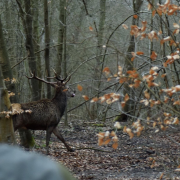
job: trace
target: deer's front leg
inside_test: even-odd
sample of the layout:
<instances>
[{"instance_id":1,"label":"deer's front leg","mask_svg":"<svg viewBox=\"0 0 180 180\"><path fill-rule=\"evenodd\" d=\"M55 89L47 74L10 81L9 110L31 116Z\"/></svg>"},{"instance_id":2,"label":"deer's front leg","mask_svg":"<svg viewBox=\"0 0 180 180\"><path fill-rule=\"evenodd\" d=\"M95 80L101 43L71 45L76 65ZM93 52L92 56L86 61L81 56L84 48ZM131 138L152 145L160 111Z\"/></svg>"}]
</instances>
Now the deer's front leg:
<instances>
[{"instance_id":1,"label":"deer's front leg","mask_svg":"<svg viewBox=\"0 0 180 180\"><path fill-rule=\"evenodd\" d=\"M46 150L48 155L49 153L49 143L51 135L53 131L53 128L55 127L48 127L46 131Z\"/></svg>"},{"instance_id":2,"label":"deer's front leg","mask_svg":"<svg viewBox=\"0 0 180 180\"><path fill-rule=\"evenodd\" d=\"M68 145L65 141L63 137L59 131L58 132L57 127L53 129L53 132L57 138L63 142L66 147L68 151L72 152L76 151Z\"/></svg>"}]
</instances>

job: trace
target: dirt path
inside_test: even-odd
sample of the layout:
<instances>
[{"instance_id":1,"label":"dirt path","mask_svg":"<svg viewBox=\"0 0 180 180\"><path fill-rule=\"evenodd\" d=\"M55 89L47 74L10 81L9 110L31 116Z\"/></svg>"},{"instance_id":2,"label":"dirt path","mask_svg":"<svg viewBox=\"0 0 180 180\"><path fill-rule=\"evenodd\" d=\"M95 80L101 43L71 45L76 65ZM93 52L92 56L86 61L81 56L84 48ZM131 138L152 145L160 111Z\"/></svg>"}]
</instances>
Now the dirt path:
<instances>
[{"instance_id":1,"label":"dirt path","mask_svg":"<svg viewBox=\"0 0 180 180\"><path fill-rule=\"evenodd\" d=\"M180 146L172 141L163 134L165 133L145 133L138 138L136 137L130 140L128 135L124 134L122 131L118 131L119 143L118 149L114 150L110 144L106 146L100 147L97 144L97 133L108 129L107 127L101 128L96 128L81 124L82 125L76 125L71 128L65 128L62 124L58 126L63 128L62 134L71 146L75 147L76 151L72 153L68 152L64 149L64 145L53 136L51 139L50 150L51 148L49 157L54 160L62 163L69 168L77 179L85 180L89 179L100 180L131 179L144 180L146 179L151 180L160 179L161 175L163 179L180 179L180 171L175 171L180 164ZM33 150L34 151L45 154L45 132L35 132L36 146ZM180 133L169 133L169 136L180 143Z\"/></svg>"}]
</instances>

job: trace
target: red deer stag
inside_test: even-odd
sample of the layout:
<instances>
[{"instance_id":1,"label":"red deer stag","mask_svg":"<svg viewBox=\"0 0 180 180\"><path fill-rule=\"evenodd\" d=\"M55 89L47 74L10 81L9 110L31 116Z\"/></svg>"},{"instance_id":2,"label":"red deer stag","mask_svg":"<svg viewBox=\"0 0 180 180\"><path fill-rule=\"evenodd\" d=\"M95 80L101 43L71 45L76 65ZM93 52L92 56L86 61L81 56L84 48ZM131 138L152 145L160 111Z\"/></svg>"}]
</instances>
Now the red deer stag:
<instances>
[{"instance_id":1,"label":"red deer stag","mask_svg":"<svg viewBox=\"0 0 180 180\"><path fill-rule=\"evenodd\" d=\"M74 150L72 148L68 146L60 132L58 131L57 126L60 121L60 120L64 113L67 103L67 97L69 96L73 97L75 96L74 92L70 92L68 87L67 89L66 84L70 79L66 80L68 78L62 79L59 78L56 72L53 73L55 73L55 77L54 78L58 81L56 82L49 82L39 78L34 74L36 73L31 73L31 77L26 76L27 78L32 79L36 79L50 85L55 88L55 95L53 99L42 99L38 101L37 101L26 103L21 104L21 109L25 111L30 109L33 113L26 113L18 114L13 116L13 123L15 132L18 129L23 127L28 129L35 130L46 130L46 143L47 153L49 153L49 143L51 135L53 132L57 137L57 138L63 142L69 152Z\"/></svg>"}]
</instances>

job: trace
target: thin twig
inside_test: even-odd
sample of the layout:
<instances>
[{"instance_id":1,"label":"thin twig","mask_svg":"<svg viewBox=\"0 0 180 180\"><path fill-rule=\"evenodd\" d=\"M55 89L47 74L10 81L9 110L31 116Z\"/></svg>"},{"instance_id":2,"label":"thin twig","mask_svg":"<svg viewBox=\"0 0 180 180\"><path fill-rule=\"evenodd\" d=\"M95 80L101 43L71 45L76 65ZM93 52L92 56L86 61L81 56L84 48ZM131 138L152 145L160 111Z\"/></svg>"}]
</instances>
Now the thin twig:
<instances>
[{"instance_id":1,"label":"thin twig","mask_svg":"<svg viewBox=\"0 0 180 180\"><path fill-rule=\"evenodd\" d=\"M24 58L16 64L11 67L12 70L15 66L16 66L22 62L29 57L27 56ZM38 51L37 51L33 54L37 54L45 50L47 48L43 48L45 49L42 49ZM48 47L51 48L62 45L62 43L58 44ZM80 44L84 42L86 40L81 41L83 42L72 43L68 43L69 44ZM67 43L66 43L66 44L67 44Z\"/></svg>"},{"instance_id":2,"label":"thin twig","mask_svg":"<svg viewBox=\"0 0 180 180\"><path fill-rule=\"evenodd\" d=\"M169 106L160 99L150 88L147 84L145 84L146 88L151 92L152 95L153 93L154 97L156 97L166 108L171 110L175 113L179 115L180 115L180 112L178 111L177 111L170 106Z\"/></svg>"},{"instance_id":3,"label":"thin twig","mask_svg":"<svg viewBox=\"0 0 180 180\"><path fill-rule=\"evenodd\" d=\"M98 56L95 56L84 61L68 76L72 76L81 66L87 62L100 56L104 56L104 54L102 54ZM117 53L115 52L111 53L107 53L106 55L115 54Z\"/></svg>"},{"instance_id":4,"label":"thin twig","mask_svg":"<svg viewBox=\"0 0 180 180\"><path fill-rule=\"evenodd\" d=\"M102 92L110 88L111 87L112 87L117 84L119 84L119 82L115 82L117 83L114 83L100 91L94 96L90 98L88 99L90 100L85 101L77 106L67 111L69 113L71 111L72 111L77 108L83 105L87 102L88 102L94 98L94 97L98 95Z\"/></svg>"},{"instance_id":5,"label":"thin twig","mask_svg":"<svg viewBox=\"0 0 180 180\"><path fill-rule=\"evenodd\" d=\"M109 153L112 153L114 151L105 151L101 149L97 149L92 147L78 147L80 148L76 148L76 150L88 149L98 151Z\"/></svg>"},{"instance_id":6,"label":"thin twig","mask_svg":"<svg viewBox=\"0 0 180 180\"><path fill-rule=\"evenodd\" d=\"M109 42L111 38L118 28L128 20L128 19L137 14L144 13L148 13L148 11L141 11L143 12L138 12L134 13L129 16L123 21L113 30L108 39L105 46L104 57L103 55L102 65L103 63L104 64L106 54ZM102 67L101 71L103 68L103 64Z\"/></svg>"},{"instance_id":7,"label":"thin twig","mask_svg":"<svg viewBox=\"0 0 180 180\"><path fill-rule=\"evenodd\" d=\"M17 63L10 68L12 69L16 66L22 62L26 59L27 59L30 53L29 54L29 50L27 56Z\"/></svg>"},{"instance_id":8,"label":"thin twig","mask_svg":"<svg viewBox=\"0 0 180 180\"><path fill-rule=\"evenodd\" d=\"M89 15L87 8L87 6L85 2L85 0L82 0L83 3L85 8L86 14L87 15Z\"/></svg>"}]
</instances>

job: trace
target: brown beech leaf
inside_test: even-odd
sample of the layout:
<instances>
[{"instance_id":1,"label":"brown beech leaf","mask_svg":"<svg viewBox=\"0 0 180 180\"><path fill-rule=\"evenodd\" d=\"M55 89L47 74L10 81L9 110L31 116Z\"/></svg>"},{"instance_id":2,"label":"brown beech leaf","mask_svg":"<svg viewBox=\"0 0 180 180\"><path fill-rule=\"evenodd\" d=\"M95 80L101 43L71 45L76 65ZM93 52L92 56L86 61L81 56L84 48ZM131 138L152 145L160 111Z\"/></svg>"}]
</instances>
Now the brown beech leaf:
<instances>
[{"instance_id":1,"label":"brown beech leaf","mask_svg":"<svg viewBox=\"0 0 180 180\"><path fill-rule=\"evenodd\" d=\"M157 53L154 51L152 51L152 53L150 57L152 60L153 62L157 57Z\"/></svg>"},{"instance_id":2,"label":"brown beech leaf","mask_svg":"<svg viewBox=\"0 0 180 180\"><path fill-rule=\"evenodd\" d=\"M91 25L89 28L90 31L93 31L93 29Z\"/></svg>"},{"instance_id":3,"label":"brown beech leaf","mask_svg":"<svg viewBox=\"0 0 180 180\"><path fill-rule=\"evenodd\" d=\"M136 19L138 18L138 15L133 15L133 18Z\"/></svg>"},{"instance_id":4,"label":"brown beech leaf","mask_svg":"<svg viewBox=\"0 0 180 180\"><path fill-rule=\"evenodd\" d=\"M128 29L128 26L126 24L122 24L122 26L124 29Z\"/></svg>"},{"instance_id":5,"label":"brown beech leaf","mask_svg":"<svg viewBox=\"0 0 180 180\"><path fill-rule=\"evenodd\" d=\"M96 97L95 97L89 102L94 103L92 102L96 102L100 99Z\"/></svg>"},{"instance_id":6,"label":"brown beech leaf","mask_svg":"<svg viewBox=\"0 0 180 180\"><path fill-rule=\"evenodd\" d=\"M82 86L78 84L77 87L78 90L81 91L83 90L83 87Z\"/></svg>"},{"instance_id":7,"label":"brown beech leaf","mask_svg":"<svg viewBox=\"0 0 180 180\"><path fill-rule=\"evenodd\" d=\"M116 143L113 143L112 147L113 149L117 149L118 147L118 142L114 142Z\"/></svg>"},{"instance_id":8,"label":"brown beech leaf","mask_svg":"<svg viewBox=\"0 0 180 180\"><path fill-rule=\"evenodd\" d=\"M141 55L145 54L141 51L136 52L137 55Z\"/></svg>"},{"instance_id":9,"label":"brown beech leaf","mask_svg":"<svg viewBox=\"0 0 180 180\"><path fill-rule=\"evenodd\" d=\"M153 10L152 12L152 16L153 18L156 12L156 10Z\"/></svg>"},{"instance_id":10,"label":"brown beech leaf","mask_svg":"<svg viewBox=\"0 0 180 180\"><path fill-rule=\"evenodd\" d=\"M110 144L108 143L112 140L109 138L108 138L103 142L103 146L104 145Z\"/></svg>"},{"instance_id":11,"label":"brown beech leaf","mask_svg":"<svg viewBox=\"0 0 180 180\"><path fill-rule=\"evenodd\" d=\"M160 42L161 46L164 42L166 42L171 40L171 37L169 36L167 37L162 39Z\"/></svg>"},{"instance_id":12,"label":"brown beech leaf","mask_svg":"<svg viewBox=\"0 0 180 180\"><path fill-rule=\"evenodd\" d=\"M81 96L85 99L83 100L87 100L85 101L89 100L89 97L86 95Z\"/></svg>"},{"instance_id":13,"label":"brown beech leaf","mask_svg":"<svg viewBox=\"0 0 180 180\"><path fill-rule=\"evenodd\" d=\"M124 101L127 102L129 100L129 96L126 92L125 98L124 96Z\"/></svg>"}]
</instances>

